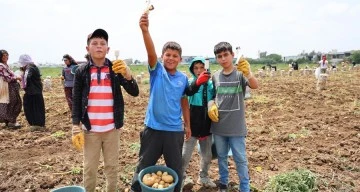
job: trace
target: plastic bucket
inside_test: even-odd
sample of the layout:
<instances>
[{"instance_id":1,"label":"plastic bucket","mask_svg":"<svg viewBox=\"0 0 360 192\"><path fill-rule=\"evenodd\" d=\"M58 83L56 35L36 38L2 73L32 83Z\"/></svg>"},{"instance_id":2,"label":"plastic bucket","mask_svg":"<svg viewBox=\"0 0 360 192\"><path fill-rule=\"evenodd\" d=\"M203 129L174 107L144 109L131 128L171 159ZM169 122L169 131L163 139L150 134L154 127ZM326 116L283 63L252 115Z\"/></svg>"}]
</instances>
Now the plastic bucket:
<instances>
[{"instance_id":1,"label":"plastic bucket","mask_svg":"<svg viewBox=\"0 0 360 192\"><path fill-rule=\"evenodd\" d=\"M67 186L63 187L51 190L50 192L85 192L85 189L83 187L79 186Z\"/></svg>"},{"instance_id":2,"label":"plastic bucket","mask_svg":"<svg viewBox=\"0 0 360 192\"><path fill-rule=\"evenodd\" d=\"M138 178L142 191L143 192L173 192L176 185L177 185L178 181L178 176L176 172L172 169L168 167L164 166L154 165L156 166L150 166L140 171ZM146 186L142 181L143 176L148 173L156 173L157 171L166 172L174 177L174 183L170 186L166 188L161 189L153 188Z\"/></svg>"}]
</instances>

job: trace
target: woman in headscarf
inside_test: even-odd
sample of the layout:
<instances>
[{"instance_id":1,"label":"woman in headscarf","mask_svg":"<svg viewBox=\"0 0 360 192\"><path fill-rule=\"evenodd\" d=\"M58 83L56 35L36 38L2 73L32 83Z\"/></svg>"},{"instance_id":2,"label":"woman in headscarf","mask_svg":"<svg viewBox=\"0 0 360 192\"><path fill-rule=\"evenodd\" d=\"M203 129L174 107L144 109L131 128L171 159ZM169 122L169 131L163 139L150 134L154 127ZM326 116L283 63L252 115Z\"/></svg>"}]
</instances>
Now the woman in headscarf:
<instances>
[{"instance_id":1,"label":"woman in headscarf","mask_svg":"<svg viewBox=\"0 0 360 192\"><path fill-rule=\"evenodd\" d=\"M73 70L74 70L73 68L77 66L77 64L73 58L70 55L66 54L63 56L63 60L66 66L63 68L62 73L62 78L64 81L64 89L65 95L70 111L72 111L72 91L74 84L74 75L72 71Z\"/></svg>"},{"instance_id":2,"label":"woman in headscarf","mask_svg":"<svg viewBox=\"0 0 360 192\"><path fill-rule=\"evenodd\" d=\"M41 79L41 75L38 68L33 62L29 55L24 54L19 57L19 62L21 66L21 70L24 71L23 80L22 86L25 92L23 99L23 103L25 116L30 126L30 131L40 131L45 129L45 108L43 96L42 91L43 91L43 87Z\"/></svg>"},{"instance_id":3,"label":"woman in headscarf","mask_svg":"<svg viewBox=\"0 0 360 192\"><path fill-rule=\"evenodd\" d=\"M22 126L16 122L16 119L20 113L22 104L21 98L19 92L20 87L17 80L21 81L21 77L15 75L11 70L7 63L9 56L8 52L5 50L0 50L0 122L5 123L7 127L12 128L19 128Z\"/></svg>"}]
</instances>

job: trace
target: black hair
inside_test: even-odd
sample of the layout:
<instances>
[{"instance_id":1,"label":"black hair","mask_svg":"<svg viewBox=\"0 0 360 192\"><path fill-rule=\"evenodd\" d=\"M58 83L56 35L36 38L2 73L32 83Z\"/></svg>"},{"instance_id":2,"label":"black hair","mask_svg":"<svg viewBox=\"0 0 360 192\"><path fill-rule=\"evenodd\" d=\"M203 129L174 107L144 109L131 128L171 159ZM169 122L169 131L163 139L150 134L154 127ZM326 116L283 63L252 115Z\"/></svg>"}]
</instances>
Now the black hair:
<instances>
[{"instance_id":1,"label":"black hair","mask_svg":"<svg viewBox=\"0 0 360 192\"><path fill-rule=\"evenodd\" d=\"M3 55L5 54L9 55L7 51L2 49L1 51L0 49L0 62L2 63L3 62L2 59Z\"/></svg>"},{"instance_id":2,"label":"black hair","mask_svg":"<svg viewBox=\"0 0 360 192\"><path fill-rule=\"evenodd\" d=\"M214 47L214 53L215 55L220 53L222 52L229 51L232 55L233 53L233 52L231 44L227 42L221 42L217 44Z\"/></svg>"},{"instance_id":3,"label":"black hair","mask_svg":"<svg viewBox=\"0 0 360 192\"><path fill-rule=\"evenodd\" d=\"M88 53L86 54L85 54L84 58L88 61L92 60L91 59L90 54Z\"/></svg>"},{"instance_id":4,"label":"black hair","mask_svg":"<svg viewBox=\"0 0 360 192\"><path fill-rule=\"evenodd\" d=\"M164 54L167 49L170 49L178 51L181 58L182 53L182 49L180 45L176 42L172 41L168 41L170 42L165 43L162 50L162 54Z\"/></svg>"},{"instance_id":5,"label":"black hair","mask_svg":"<svg viewBox=\"0 0 360 192\"><path fill-rule=\"evenodd\" d=\"M194 72L193 71L195 63L196 64L200 64L198 63L205 65L201 60L197 60L193 62L190 64L190 70L193 74Z\"/></svg>"},{"instance_id":6,"label":"black hair","mask_svg":"<svg viewBox=\"0 0 360 192\"><path fill-rule=\"evenodd\" d=\"M70 61L70 65L77 65L76 61L72 58L74 57L72 57L68 54L65 54L63 57L63 59L68 59Z\"/></svg>"}]
</instances>

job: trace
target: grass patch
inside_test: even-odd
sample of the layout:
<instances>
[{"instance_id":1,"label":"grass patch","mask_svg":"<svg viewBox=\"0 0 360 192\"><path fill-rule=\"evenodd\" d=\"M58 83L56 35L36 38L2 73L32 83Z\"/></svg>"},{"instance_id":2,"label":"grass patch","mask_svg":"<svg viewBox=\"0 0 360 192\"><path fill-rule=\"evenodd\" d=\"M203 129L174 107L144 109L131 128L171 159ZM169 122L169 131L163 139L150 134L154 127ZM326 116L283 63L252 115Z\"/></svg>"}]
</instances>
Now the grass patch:
<instances>
[{"instance_id":1,"label":"grass patch","mask_svg":"<svg viewBox=\"0 0 360 192\"><path fill-rule=\"evenodd\" d=\"M302 169L298 169L300 170L296 170L280 174L273 177L270 180L267 184L265 189L264 192L312 192L317 190L316 183L316 175L310 171L308 170Z\"/></svg>"},{"instance_id":2,"label":"grass patch","mask_svg":"<svg viewBox=\"0 0 360 192\"><path fill-rule=\"evenodd\" d=\"M79 167L73 167L70 172L71 172L72 175L78 175L82 173L82 169Z\"/></svg>"},{"instance_id":3,"label":"grass patch","mask_svg":"<svg viewBox=\"0 0 360 192\"><path fill-rule=\"evenodd\" d=\"M253 95L253 97L251 99L256 103L258 103L265 104L270 102L270 99L267 97L263 95Z\"/></svg>"},{"instance_id":4,"label":"grass patch","mask_svg":"<svg viewBox=\"0 0 360 192\"><path fill-rule=\"evenodd\" d=\"M140 149L140 145L141 147L140 143L136 143L138 142L130 144L130 147L129 147L132 151L133 152L138 152Z\"/></svg>"},{"instance_id":5,"label":"grass patch","mask_svg":"<svg viewBox=\"0 0 360 192\"><path fill-rule=\"evenodd\" d=\"M51 136L57 139L60 139L65 137L65 132L61 130L59 131L54 132L56 133L51 134Z\"/></svg>"}]
</instances>

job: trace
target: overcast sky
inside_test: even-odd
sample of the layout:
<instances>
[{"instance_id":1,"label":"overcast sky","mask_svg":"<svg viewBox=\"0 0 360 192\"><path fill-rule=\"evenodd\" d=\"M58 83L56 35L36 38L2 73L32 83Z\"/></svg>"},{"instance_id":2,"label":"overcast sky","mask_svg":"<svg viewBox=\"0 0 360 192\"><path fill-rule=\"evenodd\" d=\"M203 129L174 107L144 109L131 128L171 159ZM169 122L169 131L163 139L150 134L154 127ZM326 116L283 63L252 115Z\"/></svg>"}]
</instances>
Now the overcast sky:
<instances>
[{"instance_id":1,"label":"overcast sky","mask_svg":"<svg viewBox=\"0 0 360 192\"><path fill-rule=\"evenodd\" d=\"M213 57L213 46L220 41L228 41L235 47L240 45L242 54L248 57L257 58L258 50L281 54L283 56L296 55L304 51L309 52L313 50L327 52L333 49L340 51L346 51L360 48L360 1L355 0L223 0L152 0L155 10L150 13L150 29L159 57L163 44L167 41L177 41L183 47L183 55L199 55ZM120 50L120 57L146 60L146 54L138 22L145 5L145 0L4 0L0 0L0 16L1 20L0 49L6 49L10 55L9 62L12 63L17 61L20 54L26 53L33 57L34 62L42 62L61 63L62 55L67 53L71 55L77 60L84 60L87 35L97 28L103 28L108 32L110 51L107 57L114 59L114 50Z\"/></svg>"}]
</instances>

